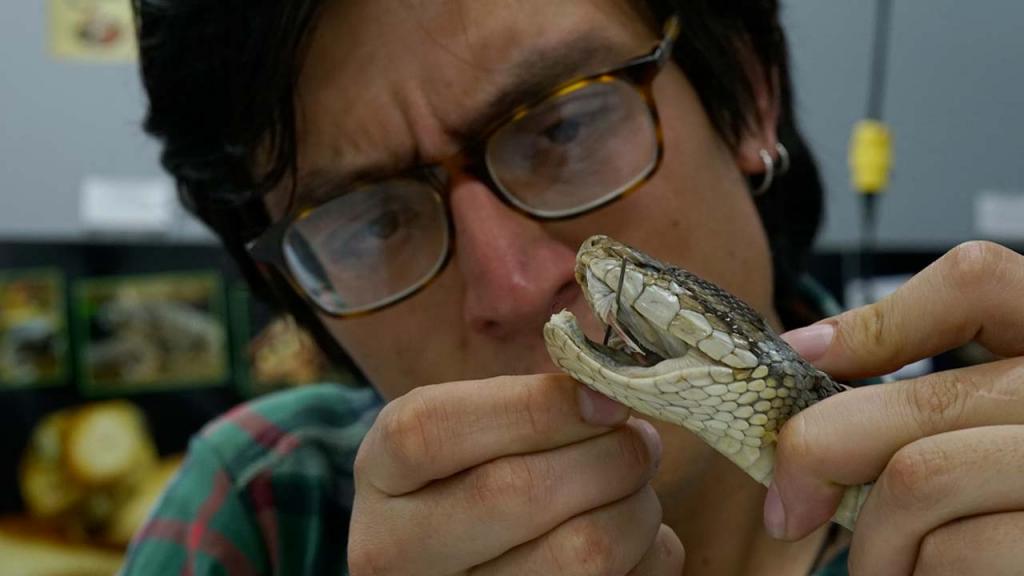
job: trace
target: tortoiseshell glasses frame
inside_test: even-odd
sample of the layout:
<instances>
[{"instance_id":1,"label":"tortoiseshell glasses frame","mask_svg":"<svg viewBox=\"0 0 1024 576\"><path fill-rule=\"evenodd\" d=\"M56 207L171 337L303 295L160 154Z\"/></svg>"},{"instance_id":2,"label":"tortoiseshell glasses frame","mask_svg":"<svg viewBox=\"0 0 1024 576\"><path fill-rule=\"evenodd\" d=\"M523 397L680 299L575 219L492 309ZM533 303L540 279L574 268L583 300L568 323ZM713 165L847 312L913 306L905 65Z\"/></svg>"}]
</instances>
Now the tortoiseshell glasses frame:
<instances>
[{"instance_id":1,"label":"tortoiseshell glasses frame","mask_svg":"<svg viewBox=\"0 0 1024 576\"><path fill-rule=\"evenodd\" d=\"M469 174L488 186L505 205L532 218L551 221L579 217L618 200L637 190L654 175L663 157L663 136L653 94L653 82L670 58L680 28L678 15L665 23L663 38L651 52L608 70L567 81L538 100L522 105L453 157L390 178L358 183L321 205L293 207L289 214L247 245L248 252L272 285L284 282L302 298L330 317L346 317L369 313L400 302L428 286L448 264L454 248L454 226L446 195L449 173Z\"/></svg>"}]
</instances>

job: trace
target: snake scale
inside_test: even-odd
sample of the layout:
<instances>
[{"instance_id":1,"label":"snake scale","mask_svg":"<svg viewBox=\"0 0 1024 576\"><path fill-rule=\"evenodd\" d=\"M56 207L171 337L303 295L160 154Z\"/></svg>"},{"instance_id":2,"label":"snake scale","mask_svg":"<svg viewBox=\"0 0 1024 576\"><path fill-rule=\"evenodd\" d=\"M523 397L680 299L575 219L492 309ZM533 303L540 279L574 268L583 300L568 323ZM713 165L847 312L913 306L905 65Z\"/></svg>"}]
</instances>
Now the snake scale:
<instances>
[{"instance_id":1,"label":"snake scale","mask_svg":"<svg viewBox=\"0 0 1024 576\"><path fill-rule=\"evenodd\" d=\"M777 432L787 420L802 409L846 389L806 362L787 345L750 306L713 284L686 271L658 261L645 254L605 236L595 236L584 242L577 254L575 276L593 313L608 326L611 337L601 344L587 340L571 312L565 310L553 315L543 329L547 348L555 364L578 381L644 415L678 425L691 431L762 484L768 486L773 472ZM848 487L833 520L851 531L871 484Z\"/></svg>"}]
</instances>

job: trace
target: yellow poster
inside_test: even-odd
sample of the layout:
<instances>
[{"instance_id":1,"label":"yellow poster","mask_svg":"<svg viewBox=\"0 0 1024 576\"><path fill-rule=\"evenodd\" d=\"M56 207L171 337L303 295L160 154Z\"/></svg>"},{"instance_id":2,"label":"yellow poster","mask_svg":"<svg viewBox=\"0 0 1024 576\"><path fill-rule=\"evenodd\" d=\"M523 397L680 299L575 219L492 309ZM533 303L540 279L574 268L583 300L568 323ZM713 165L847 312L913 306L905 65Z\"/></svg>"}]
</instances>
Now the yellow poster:
<instances>
[{"instance_id":1,"label":"yellow poster","mask_svg":"<svg viewBox=\"0 0 1024 576\"><path fill-rule=\"evenodd\" d=\"M121 62L135 60L137 51L131 0L49 0L51 50L58 59L82 61Z\"/></svg>"}]
</instances>

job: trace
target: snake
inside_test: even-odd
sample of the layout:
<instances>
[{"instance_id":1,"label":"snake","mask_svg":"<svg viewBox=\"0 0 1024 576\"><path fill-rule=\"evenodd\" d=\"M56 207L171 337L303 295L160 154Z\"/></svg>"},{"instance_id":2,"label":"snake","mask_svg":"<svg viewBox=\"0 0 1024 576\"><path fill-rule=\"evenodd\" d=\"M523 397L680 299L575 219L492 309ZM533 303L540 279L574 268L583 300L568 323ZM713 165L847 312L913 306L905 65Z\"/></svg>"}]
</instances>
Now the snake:
<instances>
[{"instance_id":1,"label":"snake","mask_svg":"<svg viewBox=\"0 0 1024 576\"><path fill-rule=\"evenodd\" d=\"M765 487L772 481L779 430L790 418L813 404L849 389L806 361L788 345L750 305L715 284L688 271L663 262L607 236L597 234L584 241L576 255L574 275L593 314L607 327L605 342L589 341L571 311L563 310L552 315L544 327L545 346L554 364L574 379L640 414L686 428ZM851 531L870 489L871 483L847 487L832 520Z\"/></svg>"}]
</instances>

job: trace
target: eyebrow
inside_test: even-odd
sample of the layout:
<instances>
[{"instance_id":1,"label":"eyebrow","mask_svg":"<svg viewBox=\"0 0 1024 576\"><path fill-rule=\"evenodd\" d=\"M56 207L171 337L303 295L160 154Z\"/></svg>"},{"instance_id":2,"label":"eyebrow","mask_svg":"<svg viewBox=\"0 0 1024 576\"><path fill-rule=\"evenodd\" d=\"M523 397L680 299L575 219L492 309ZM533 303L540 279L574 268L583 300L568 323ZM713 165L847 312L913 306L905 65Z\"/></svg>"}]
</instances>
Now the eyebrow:
<instances>
[{"instance_id":1,"label":"eyebrow","mask_svg":"<svg viewBox=\"0 0 1024 576\"><path fill-rule=\"evenodd\" d=\"M623 48L615 44L606 36L591 31L574 37L567 41L548 45L533 46L525 52L502 73L503 79L494 96L480 109L448 132L460 141L477 138L503 120L518 107L531 104L546 96L557 87L576 78L624 63Z\"/></svg>"},{"instance_id":2,"label":"eyebrow","mask_svg":"<svg viewBox=\"0 0 1024 576\"><path fill-rule=\"evenodd\" d=\"M536 45L524 51L501 75L501 84L490 99L478 110L447 129L446 133L463 146L481 137L521 106L534 103L568 81L624 63L629 56L624 56L624 48L596 31L590 31L565 41L547 45ZM343 194L355 183L384 177L401 172L393 165L369 165L349 171L325 169L314 170L299 178L295 199L297 205L317 205ZM420 163L414 162L409 169Z\"/></svg>"}]
</instances>

